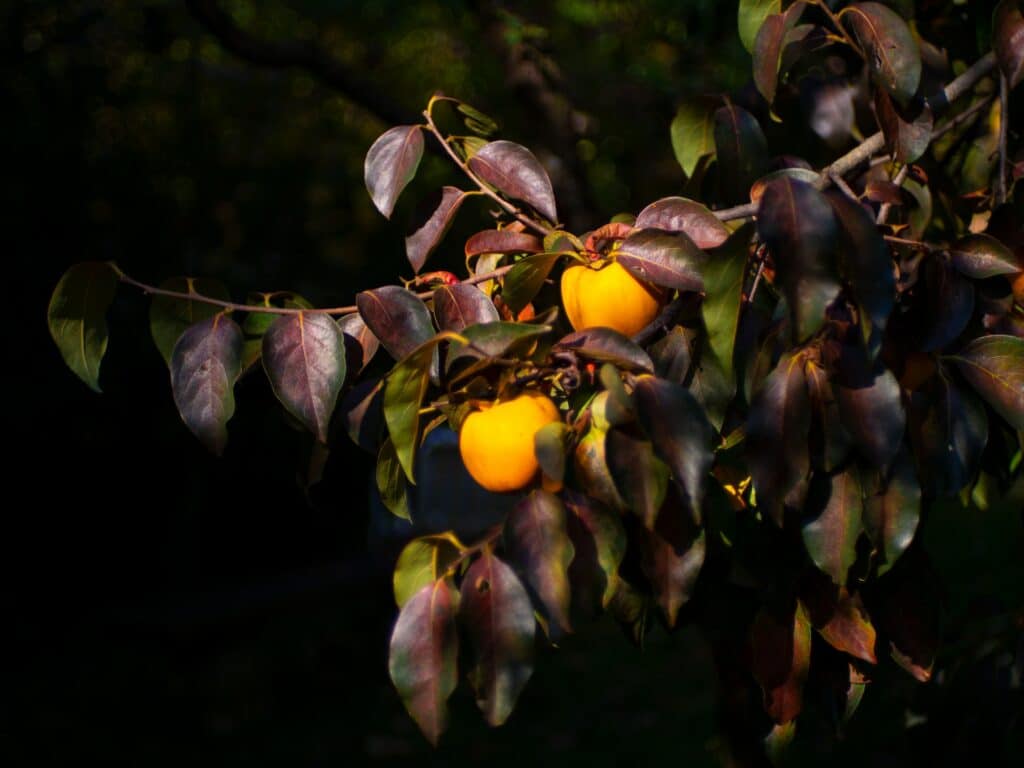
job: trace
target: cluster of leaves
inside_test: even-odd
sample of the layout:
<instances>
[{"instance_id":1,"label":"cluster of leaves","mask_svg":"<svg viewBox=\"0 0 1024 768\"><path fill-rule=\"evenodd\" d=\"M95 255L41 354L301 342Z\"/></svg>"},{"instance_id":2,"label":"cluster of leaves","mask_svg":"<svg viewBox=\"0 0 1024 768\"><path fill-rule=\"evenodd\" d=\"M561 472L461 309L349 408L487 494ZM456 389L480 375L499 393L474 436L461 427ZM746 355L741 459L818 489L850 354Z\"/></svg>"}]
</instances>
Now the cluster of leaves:
<instances>
[{"instance_id":1,"label":"cluster of leaves","mask_svg":"<svg viewBox=\"0 0 1024 768\"><path fill-rule=\"evenodd\" d=\"M753 57L754 83L773 119L789 120L802 84L826 70L844 72L849 109L846 142L875 121L880 129L821 172L795 156L773 157L754 113L732 102L708 113L683 107L672 126L672 143L697 200L670 196L585 234L562 231L548 174L528 148L493 137L495 122L459 100L437 95L424 112L425 124L391 128L372 145L365 162L366 189L385 217L416 172L429 133L471 184L444 187L405 241L414 280L359 293L355 307L316 309L292 293L270 293L234 305L216 282L177 278L153 290L151 332L170 369L173 396L185 423L212 451L224 450L235 382L260 361L281 404L322 443L331 440L333 423L378 457L376 485L391 512L410 517L418 447L433 429L458 429L477 405L536 389L555 400L562 419L536 433L537 482L522 490L504 524L471 542L443 530L408 543L393 575L399 613L390 648L390 674L412 717L435 743L446 726L446 701L457 685L460 641L468 645L469 679L488 723L504 723L531 674L538 624L552 643L601 610L611 612L638 643L657 616L670 628L686 620L704 624L733 654L723 685L759 684L775 742L789 738L809 685L818 686L846 719L856 708L882 649L920 681L929 679L939 640L939 608L927 556L914 544L930 504L948 495L987 497L1019 477L1024 426L1024 248L1019 223L1024 191L1019 139L1012 162L1005 123L1008 92L1022 80L1024 22L1018 2L1003 1L995 11L992 53L943 90L954 68L895 11L877 3L740 2L740 29ZM611 258L665 298L658 318L631 339L609 328L567 329L552 292L561 268ZM50 329L69 366L95 389L107 339L105 315L119 280L140 285L109 263L75 265L59 283L50 306ZM467 278L422 269L471 195L495 203L497 223L465 241ZM396 361L384 377L355 382L380 346ZM441 109L464 123L467 135L448 135L437 126Z\"/></svg>"}]
</instances>

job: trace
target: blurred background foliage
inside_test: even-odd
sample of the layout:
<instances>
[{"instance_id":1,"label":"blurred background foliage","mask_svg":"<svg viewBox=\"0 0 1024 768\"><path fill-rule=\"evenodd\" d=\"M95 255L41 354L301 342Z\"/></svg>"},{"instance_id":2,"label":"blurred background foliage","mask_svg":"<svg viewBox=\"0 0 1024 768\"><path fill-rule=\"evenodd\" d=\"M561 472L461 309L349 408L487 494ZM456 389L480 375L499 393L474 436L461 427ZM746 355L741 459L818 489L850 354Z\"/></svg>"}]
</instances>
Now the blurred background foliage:
<instances>
[{"instance_id":1,"label":"blurred background foliage","mask_svg":"<svg viewBox=\"0 0 1024 768\"><path fill-rule=\"evenodd\" d=\"M147 337L145 298L124 291L111 314L112 338L99 399L72 379L46 335L43 318L50 290L69 263L108 258L150 283L181 273L220 278L240 300L250 290L291 289L319 304L348 303L357 291L410 275L401 244L418 195L455 179L446 165L431 155L389 224L374 211L362 185L363 157L373 138L393 123L412 122L435 89L458 96L498 119L504 136L530 146L549 167L567 223L580 230L683 188L667 130L678 103L741 89L749 80L749 61L736 32L735 3L661 0L430 1L278 0L15 0L0 11L5 53L0 90L6 107L2 201L10 277L8 438L14 455L2 555L12 607L0 744L4 765L62 765L100 758L108 764L322 765L373 760L395 765L447 765L455 761L608 765L669 759L696 765L717 765L712 662L707 643L690 632L655 632L645 653L636 652L609 622L590 627L542 657L512 722L495 732L482 725L463 686L454 699L456 723L439 752L429 751L386 680L385 657L394 608L390 592L390 547L368 548L370 459L346 444L330 455L321 483L306 488L310 441L289 427L262 381L243 380L228 455L219 462L205 455L176 417L162 361ZM987 510L951 508L934 554L951 592L950 634L970 647L941 684L919 687L888 663L840 748L825 723L808 722L801 750L812 765L824 754L837 764L939 764L972 754L996 716L1021 716L1003 679L1014 659L971 640L971 630L1021 605L1023 539L1019 512L1005 506ZM432 264L459 269L463 236L486 225L483 205L463 217ZM290 55L309 66L281 66Z\"/></svg>"}]
</instances>

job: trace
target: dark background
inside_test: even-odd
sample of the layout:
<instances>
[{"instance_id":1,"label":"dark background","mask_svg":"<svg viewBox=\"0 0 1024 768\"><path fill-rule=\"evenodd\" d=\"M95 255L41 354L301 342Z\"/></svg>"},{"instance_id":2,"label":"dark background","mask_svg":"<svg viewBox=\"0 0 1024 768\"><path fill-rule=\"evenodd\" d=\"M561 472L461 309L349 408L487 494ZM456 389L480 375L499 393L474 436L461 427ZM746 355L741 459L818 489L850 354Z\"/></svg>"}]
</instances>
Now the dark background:
<instances>
[{"instance_id":1,"label":"dark background","mask_svg":"<svg viewBox=\"0 0 1024 768\"><path fill-rule=\"evenodd\" d=\"M110 315L111 340L97 397L64 367L45 330L45 304L61 273L76 260L115 260L131 275L152 283L180 273L220 278L240 300L251 290L292 289L319 305L349 303L357 291L410 275L401 244L416 196L455 177L430 153L390 224L373 209L362 185L362 159L375 136L394 123L413 121L433 90L455 94L499 119L503 136L531 146L551 171L566 221L579 231L681 189L683 178L672 156L667 129L678 102L743 88L750 64L735 31L734 2L523 2L511 12L486 2L426 2L72 0L3 4L3 256L7 264L7 494L2 541L7 639L0 703L0 759L7 765L125 764L318 765L371 761L403 765L474 761L609 765L670 759L688 765L716 765L715 694L711 652L695 631L655 632L641 654L608 622L599 622L539 656L534 677L507 727L491 731L480 720L464 684L453 698L454 723L440 750L429 750L386 679L387 638L395 613L389 582L395 544L370 522L370 457L339 441L318 484L306 487L312 440L287 424L261 376L241 381L226 457L213 460L179 422L162 359L149 341L146 299L123 288ZM1014 755L1005 725L1020 714L1019 693L1004 682L1013 657L971 650L941 682L921 687L887 661L841 747L814 721L801 725L798 754L846 764L955 762L983 744ZM947 583L950 638L1021 605L1023 537L1019 513L1006 505L985 512L954 507L938 515L931 550ZM461 237L486 225L486 209L468 207L433 264L458 270ZM282 57L306 57L317 47L332 67L283 67Z\"/></svg>"}]
</instances>

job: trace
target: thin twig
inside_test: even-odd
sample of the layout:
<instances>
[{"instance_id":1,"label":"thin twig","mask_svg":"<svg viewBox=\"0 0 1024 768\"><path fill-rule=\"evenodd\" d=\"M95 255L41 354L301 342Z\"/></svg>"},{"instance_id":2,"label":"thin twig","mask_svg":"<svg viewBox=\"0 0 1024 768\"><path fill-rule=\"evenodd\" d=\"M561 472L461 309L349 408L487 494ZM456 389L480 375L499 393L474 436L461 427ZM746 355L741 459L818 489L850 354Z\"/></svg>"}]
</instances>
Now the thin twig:
<instances>
[{"instance_id":1,"label":"thin twig","mask_svg":"<svg viewBox=\"0 0 1024 768\"><path fill-rule=\"evenodd\" d=\"M999 155L997 169L996 202L1001 204L1006 202L1007 194L1007 144L1009 113L1009 88L1006 74L1000 73L999 84L1000 112L998 142Z\"/></svg>"},{"instance_id":2,"label":"thin twig","mask_svg":"<svg viewBox=\"0 0 1024 768\"><path fill-rule=\"evenodd\" d=\"M945 247L916 240L901 238L896 236L887 235L883 236L886 241L896 244L909 246L923 251L932 252L936 252L946 250Z\"/></svg>"},{"instance_id":3,"label":"thin twig","mask_svg":"<svg viewBox=\"0 0 1024 768\"><path fill-rule=\"evenodd\" d=\"M852 188L847 183L842 176L836 175L831 175L831 180L851 201L859 203L859 198Z\"/></svg>"},{"instance_id":4,"label":"thin twig","mask_svg":"<svg viewBox=\"0 0 1024 768\"><path fill-rule=\"evenodd\" d=\"M884 202L880 207L876 220L876 225L884 225L886 222L891 211L892 203ZM909 165L905 164L900 169L892 180L892 182L896 187L901 188L909 172Z\"/></svg>"},{"instance_id":5,"label":"thin twig","mask_svg":"<svg viewBox=\"0 0 1024 768\"><path fill-rule=\"evenodd\" d=\"M986 108L991 104L995 97L989 96L976 103L968 109L956 115L940 127L935 130L932 135L932 141L944 135L978 114L978 113Z\"/></svg>"}]
</instances>

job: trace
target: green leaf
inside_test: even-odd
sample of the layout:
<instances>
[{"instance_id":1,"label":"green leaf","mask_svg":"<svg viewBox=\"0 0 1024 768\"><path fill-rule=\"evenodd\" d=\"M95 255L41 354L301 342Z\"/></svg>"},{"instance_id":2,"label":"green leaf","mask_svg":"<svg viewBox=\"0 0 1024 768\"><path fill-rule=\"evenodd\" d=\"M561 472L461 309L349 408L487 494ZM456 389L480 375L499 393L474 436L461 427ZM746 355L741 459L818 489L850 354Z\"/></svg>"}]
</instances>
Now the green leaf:
<instances>
[{"instance_id":1,"label":"green leaf","mask_svg":"<svg viewBox=\"0 0 1024 768\"><path fill-rule=\"evenodd\" d=\"M555 264L561 258L558 254L538 253L521 259L502 279L502 297L511 311L517 314L533 299L540 290Z\"/></svg>"},{"instance_id":2,"label":"green leaf","mask_svg":"<svg viewBox=\"0 0 1024 768\"><path fill-rule=\"evenodd\" d=\"M875 84L886 91L897 103L906 106L917 92L922 70L920 50L908 24L895 12L884 5L874 2L852 4L839 14L842 21L853 33L866 57L866 63Z\"/></svg>"},{"instance_id":3,"label":"green leaf","mask_svg":"<svg viewBox=\"0 0 1024 768\"><path fill-rule=\"evenodd\" d=\"M100 365L108 344L108 329L105 316L114 298L118 281L118 277L111 265L101 262L83 262L73 266L62 276L53 293L48 308L48 322L50 333L68 367L94 391L100 392L99 381Z\"/></svg>"},{"instance_id":4,"label":"green leaf","mask_svg":"<svg viewBox=\"0 0 1024 768\"><path fill-rule=\"evenodd\" d=\"M313 433L320 442L326 443L331 419L346 373L346 353L343 333L335 321L326 314L300 312L292 315L282 315L270 325L263 338L262 353L263 364L275 394L288 411Z\"/></svg>"},{"instance_id":5,"label":"green leaf","mask_svg":"<svg viewBox=\"0 0 1024 768\"><path fill-rule=\"evenodd\" d=\"M430 742L436 745L448 722L447 700L457 685L458 634L455 620L460 597L446 578L422 587L403 607L391 636L389 656L389 674L409 713Z\"/></svg>"},{"instance_id":6,"label":"green leaf","mask_svg":"<svg viewBox=\"0 0 1024 768\"><path fill-rule=\"evenodd\" d=\"M723 372L728 379L733 379L733 354L743 295L743 284L749 252L753 226L746 225L733 234L726 243L711 253L702 270L704 279L705 293L701 306L701 310L711 349L722 366Z\"/></svg>"},{"instance_id":7,"label":"green leaf","mask_svg":"<svg viewBox=\"0 0 1024 768\"><path fill-rule=\"evenodd\" d=\"M367 190L375 206L386 218L390 218L399 195L415 175L423 153L424 145L421 126L399 126L389 129L376 140L367 153L364 164L364 177Z\"/></svg>"},{"instance_id":8,"label":"green leaf","mask_svg":"<svg viewBox=\"0 0 1024 768\"><path fill-rule=\"evenodd\" d=\"M375 473L376 485L382 502L387 509L397 517L411 521L407 492L407 483L392 441L388 438L382 445L378 455Z\"/></svg>"},{"instance_id":9,"label":"green leaf","mask_svg":"<svg viewBox=\"0 0 1024 768\"><path fill-rule=\"evenodd\" d=\"M759 31L766 18L773 14L780 14L782 4L781 0L740 0L738 8L738 28L741 41L745 49L749 52L754 52L756 39Z\"/></svg>"},{"instance_id":10,"label":"green leaf","mask_svg":"<svg viewBox=\"0 0 1024 768\"><path fill-rule=\"evenodd\" d=\"M479 359L499 358L509 354L523 354L536 343L538 338L550 332L551 326L528 323L500 322L489 322L468 326L461 331L461 338L453 340L446 357L446 370L452 371L455 362L466 358Z\"/></svg>"},{"instance_id":11,"label":"green leaf","mask_svg":"<svg viewBox=\"0 0 1024 768\"><path fill-rule=\"evenodd\" d=\"M570 578L575 601L578 581L573 575L582 571L581 578L596 582L600 608L607 608L615 592L620 577L618 570L626 554L627 544L626 532L619 514L596 501L581 494L567 491L563 494L565 505L569 513L568 530L574 546L575 557L570 567Z\"/></svg>"},{"instance_id":12,"label":"green leaf","mask_svg":"<svg viewBox=\"0 0 1024 768\"><path fill-rule=\"evenodd\" d=\"M403 607L424 587L442 578L450 565L456 561L462 549L461 545L452 533L426 536L412 540L403 549L396 563L393 576L393 585L395 600L399 608Z\"/></svg>"},{"instance_id":13,"label":"green leaf","mask_svg":"<svg viewBox=\"0 0 1024 768\"><path fill-rule=\"evenodd\" d=\"M541 427L534 435L535 454L544 476L557 483L563 483L566 465L566 455L571 431L563 421L556 421Z\"/></svg>"},{"instance_id":14,"label":"green leaf","mask_svg":"<svg viewBox=\"0 0 1024 768\"><path fill-rule=\"evenodd\" d=\"M530 599L524 587L512 569L486 548L465 574L461 588L462 604L460 613L469 639L472 660L469 677L476 696L476 701L490 726L502 725L511 713L520 694L533 672L533 655L536 624Z\"/></svg>"},{"instance_id":15,"label":"green leaf","mask_svg":"<svg viewBox=\"0 0 1024 768\"><path fill-rule=\"evenodd\" d=\"M386 379L383 401L383 412L386 425L398 459L409 482L415 484L413 462L419 434L419 410L429 383L430 370L438 341L432 340L422 345L394 366Z\"/></svg>"},{"instance_id":16,"label":"green leaf","mask_svg":"<svg viewBox=\"0 0 1024 768\"><path fill-rule=\"evenodd\" d=\"M766 17L757 32L750 49L753 59L753 75L756 87L769 105L773 104L776 94L783 52L787 43L787 37L799 20L806 6L803 2L796 2L784 13L772 13Z\"/></svg>"},{"instance_id":17,"label":"green leaf","mask_svg":"<svg viewBox=\"0 0 1024 768\"><path fill-rule=\"evenodd\" d=\"M716 430L721 429L729 405L736 391L735 382L725 375L724 366L710 347L707 336L703 334L699 341L697 360L690 370L689 389L706 412L709 420Z\"/></svg>"},{"instance_id":18,"label":"green leaf","mask_svg":"<svg viewBox=\"0 0 1024 768\"><path fill-rule=\"evenodd\" d=\"M908 453L904 452L896 459L883 490L867 499L864 511L865 528L874 545L879 557L878 576L884 575L907 549L912 542L920 521L921 499L921 488Z\"/></svg>"},{"instance_id":19,"label":"green leaf","mask_svg":"<svg viewBox=\"0 0 1024 768\"><path fill-rule=\"evenodd\" d=\"M234 413L235 405L233 387L241 371L241 358L243 338L241 328L228 316L220 314L192 325L179 338L173 350L170 365L172 393L182 419L192 432L216 455L222 455L227 439L226 425Z\"/></svg>"},{"instance_id":20,"label":"green leaf","mask_svg":"<svg viewBox=\"0 0 1024 768\"><path fill-rule=\"evenodd\" d=\"M169 366L174 346L181 334L191 325L214 316L222 312L222 307L194 300L178 299L161 295L155 295L152 300L149 314L151 335L161 355ZM160 289L193 295L197 294L225 301L230 301L230 295L226 287L218 281L199 278L177 277L166 280L159 285Z\"/></svg>"},{"instance_id":21,"label":"green leaf","mask_svg":"<svg viewBox=\"0 0 1024 768\"><path fill-rule=\"evenodd\" d=\"M701 158L715 155L714 124L711 110L698 108L688 104L678 106L677 113L670 126L671 142L676 159L687 177L692 176Z\"/></svg>"},{"instance_id":22,"label":"green leaf","mask_svg":"<svg viewBox=\"0 0 1024 768\"><path fill-rule=\"evenodd\" d=\"M639 421L652 442L657 455L666 462L680 488L694 520L698 522L702 519L702 509L707 479L714 460L713 447L715 433L702 408L691 393L683 386L651 376L644 376L637 381L634 392Z\"/></svg>"},{"instance_id":23,"label":"green leaf","mask_svg":"<svg viewBox=\"0 0 1024 768\"><path fill-rule=\"evenodd\" d=\"M1024 339L1006 335L993 335L978 338L971 341L957 354L950 357L956 364L960 372L993 409L1018 431L1024 430Z\"/></svg>"},{"instance_id":24,"label":"green leaf","mask_svg":"<svg viewBox=\"0 0 1024 768\"><path fill-rule=\"evenodd\" d=\"M831 578L833 582L841 586L846 583L847 572L856 559L856 542L862 530L863 511L864 505L860 480L852 468L830 477L828 497L823 509L814 517L803 523L802 536L807 552L817 567Z\"/></svg>"},{"instance_id":25,"label":"green leaf","mask_svg":"<svg viewBox=\"0 0 1024 768\"><path fill-rule=\"evenodd\" d=\"M524 578L526 584L537 597L553 639L572 631L569 615L570 603L570 587L568 571L574 556L574 548L567 532L566 511L558 497L538 488L521 500L507 518L504 533L504 539L509 560Z\"/></svg>"}]
</instances>

